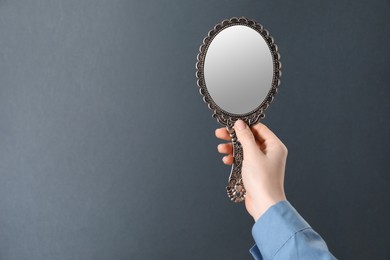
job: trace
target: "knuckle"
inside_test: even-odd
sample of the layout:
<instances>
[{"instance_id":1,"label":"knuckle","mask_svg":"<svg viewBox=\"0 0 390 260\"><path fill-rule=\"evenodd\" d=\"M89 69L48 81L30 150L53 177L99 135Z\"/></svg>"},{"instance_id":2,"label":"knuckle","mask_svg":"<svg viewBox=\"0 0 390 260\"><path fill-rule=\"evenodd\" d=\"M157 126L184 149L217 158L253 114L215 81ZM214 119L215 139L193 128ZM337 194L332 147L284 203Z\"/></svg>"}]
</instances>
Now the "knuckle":
<instances>
[{"instance_id":1,"label":"knuckle","mask_svg":"<svg viewBox=\"0 0 390 260\"><path fill-rule=\"evenodd\" d=\"M287 156L288 152L288 150L286 146L281 142L280 141L279 146L281 151L284 156Z\"/></svg>"},{"instance_id":2,"label":"knuckle","mask_svg":"<svg viewBox=\"0 0 390 260\"><path fill-rule=\"evenodd\" d=\"M287 156L288 154L288 149L283 143L284 154Z\"/></svg>"},{"instance_id":3,"label":"knuckle","mask_svg":"<svg viewBox=\"0 0 390 260\"><path fill-rule=\"evenodd\" d=\"M288 150L286 146L279 140L274 140L274 144L278 151L282 154L286 156L287 156L288 152Z\"/></svg>"}]
</instances>

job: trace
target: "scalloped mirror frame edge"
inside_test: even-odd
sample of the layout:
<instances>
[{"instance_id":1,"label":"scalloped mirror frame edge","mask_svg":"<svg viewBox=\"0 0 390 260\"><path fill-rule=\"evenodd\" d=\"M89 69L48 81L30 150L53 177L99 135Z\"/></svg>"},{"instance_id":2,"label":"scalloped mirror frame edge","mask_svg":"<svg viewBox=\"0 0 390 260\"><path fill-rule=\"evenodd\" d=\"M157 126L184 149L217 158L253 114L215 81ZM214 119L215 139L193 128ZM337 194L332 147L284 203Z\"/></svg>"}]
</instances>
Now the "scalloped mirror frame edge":
<instances>
[{"instance_id":1,"label":"scalloped mirror frame edge","mask_svg":"<svg viewBox=\"0 0 390 260\"><path fill-rule=\"evenodd\" d=\"M282 65L280 61L280 56L277 46L267 30L260 24L254 20L243 17L234 17L232 18L223 20L223 21L216 25L208 33L199 49L199 53L197 56L196 70L197 84L199 88L199 91L203 98L204 102L208 104L209 109L213 111L212 117L214 117L220 124L229 128L232 128L236 120L240 119L246 122L249 126L256 123L265 117L264 111L267 109L277 93L281 83L280 78ZM263 38L267 44L272 55L273 63L273 77L269 92L266 97L257 108L245 114L232 114L220 108L211 97L206 86L204 76L204 63L209 45L216 35L224 29L236 25L245 25L257 31Z\"/></svg>"}]
</instances>

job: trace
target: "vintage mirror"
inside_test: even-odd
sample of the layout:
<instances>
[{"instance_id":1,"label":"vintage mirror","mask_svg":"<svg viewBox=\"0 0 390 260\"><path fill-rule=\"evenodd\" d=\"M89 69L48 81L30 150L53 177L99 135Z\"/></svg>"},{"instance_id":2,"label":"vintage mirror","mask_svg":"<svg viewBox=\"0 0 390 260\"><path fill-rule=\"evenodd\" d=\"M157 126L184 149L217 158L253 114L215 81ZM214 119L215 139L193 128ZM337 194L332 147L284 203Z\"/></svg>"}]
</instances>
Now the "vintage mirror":
<instances>
[{"instance_id":1,"label":"vintage mirror","mask_svg":"<svg viewBox=\"0 0 390 260\"><path fill-rule=\"evenodd\" d=\"M264 112L272 101L280 84L281 70L281 64L277 46L267 30L257 22L243 17L238 18L234 17L218 24L210 31L200 47L196 65L197 83L204 101L213 112L213 116L217 121L228 129L232 140L234 160L226 189L230 199L235 202L245 201L245 189L241 175L241 168L243 157L243 152L234 130L234 122L240 118L250 126L264 118Z\"/></svg>"}]
</instances>

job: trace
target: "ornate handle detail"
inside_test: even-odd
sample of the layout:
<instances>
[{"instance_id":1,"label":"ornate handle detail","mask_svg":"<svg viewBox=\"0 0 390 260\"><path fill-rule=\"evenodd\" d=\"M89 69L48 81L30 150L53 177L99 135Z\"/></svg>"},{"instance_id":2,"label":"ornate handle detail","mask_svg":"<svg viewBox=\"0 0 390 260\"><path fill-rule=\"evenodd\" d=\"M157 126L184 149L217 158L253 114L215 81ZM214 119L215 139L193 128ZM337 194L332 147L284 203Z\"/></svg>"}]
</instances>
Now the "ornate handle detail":
<instances>
[{"instance_id":1,"label":"ornate handle detail","mask_svg":"<svg viewBox=\"0 0 390 260\"><path fill-rule=\"evenodd\" d=\"M229 131L233 146L233 156L234 158L231 171L228 182L228 186L226 188L228 196L232 201L237 203L245 200L246 191L242 179L241 170L242 166L243 156L243 151L242 147L240 143L237 139L235 131L233 127L227 127L228 132Z\"/></svg>"}]
</instances>

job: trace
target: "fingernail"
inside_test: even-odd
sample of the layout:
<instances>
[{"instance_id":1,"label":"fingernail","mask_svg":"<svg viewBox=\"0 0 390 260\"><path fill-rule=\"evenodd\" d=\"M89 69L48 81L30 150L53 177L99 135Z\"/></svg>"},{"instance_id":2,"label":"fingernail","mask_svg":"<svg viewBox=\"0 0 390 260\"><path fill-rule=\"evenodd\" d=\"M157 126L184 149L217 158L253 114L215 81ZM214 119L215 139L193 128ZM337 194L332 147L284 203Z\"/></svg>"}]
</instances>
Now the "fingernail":
<instances>
[{"instance_id":1,"label":"fingernail","mask_svg":"<svg viewBox=\"0 0 390 260\"><path fill-rule=\"evenodd\" d=\"M235 128L238 130L242 130L246 128L246 126L245 122L241 120L237 120L235 123Z\"/></svg>"}]
</instances>

